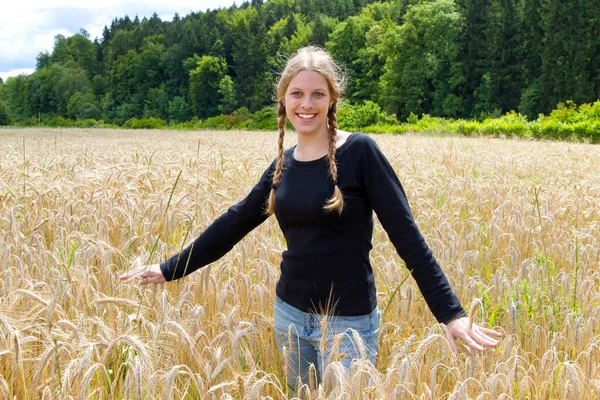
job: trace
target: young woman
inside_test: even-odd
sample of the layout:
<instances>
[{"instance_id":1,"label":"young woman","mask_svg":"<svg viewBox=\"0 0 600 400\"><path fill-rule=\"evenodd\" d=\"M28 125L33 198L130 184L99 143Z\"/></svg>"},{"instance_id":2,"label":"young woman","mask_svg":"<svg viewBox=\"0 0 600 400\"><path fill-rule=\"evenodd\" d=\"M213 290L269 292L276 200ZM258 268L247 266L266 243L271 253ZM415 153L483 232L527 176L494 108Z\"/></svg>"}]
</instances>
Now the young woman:
<instances>
[{"instance_id":1,"label":"young woman","mask_svg":"<svg viewBox=\"0 0 600 400\"><path fill-rule=\"evenodd\" d=\"M363 356L375 362L379 321L373 272L369 259L373 229L373 210L415 279L429 307L438 321L445 324L451 334L450 345L456 353L455 337L477 350L497 346L501 333L475 325L469 326L469 319L416 225L399 179L374 141L366 135L337 130L336 112L342 89L341 73L329 54L315 47L305 47L289 60L278 82L277 91L279 130L278 156L246 198L218 218L184 251L161 264L138 267L119 277L127 281L141 279L141 284L160 283L180 278L220 258L248 233L274 212L289 247L282 255L281 274L276 287L275 324L278 347L287 354L287 383L294 386L298 378L307 383L310 366L314 365L318 380L333 352L342 353L341 361L348 370L352 361ZM297 145L284 151L283 142L286 117L297 131ZM340 333L344 335L335 347L332 338ZM321 324L322 316L327 316L325 324ZM362 343L353 342L357 336Z\"/></svg>"}]
</instances>

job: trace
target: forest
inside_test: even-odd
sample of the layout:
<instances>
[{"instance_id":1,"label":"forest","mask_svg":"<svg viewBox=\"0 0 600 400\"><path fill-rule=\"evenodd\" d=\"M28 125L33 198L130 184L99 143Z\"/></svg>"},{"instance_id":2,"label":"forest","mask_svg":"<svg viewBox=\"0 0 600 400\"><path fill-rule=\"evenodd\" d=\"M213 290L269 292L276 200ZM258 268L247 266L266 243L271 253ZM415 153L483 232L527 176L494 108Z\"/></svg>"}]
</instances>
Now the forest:
<instances>
[{"instance_id":1,"label":"forest","mask_svg":"<svg viewBox=\"0 0 600 400\"><path fill-rule=\"evenodd\" d=\"M375 107L388 123L426 117L481 120L491 117L500 117L513 110L526 119L532 120L566 102L575 105L596 102L600 97L600 2L588 0L401 0L382 2L367 0L252 0L238 6L174 16L171 21L163 21L155 14L149 18L116 17L103 31L102 37L92 39L85 29L69 37L57 34L52 52L38 53L35 73L0 80L0 124L35 125L50 121L95 121L120 126L147 119L173 124L204 120L214 116L270 115L273 105L274 85L287 57L300 47L311 44L324 47L344 66L347 74L346 104Z\"/></svg>"}]
</instances>

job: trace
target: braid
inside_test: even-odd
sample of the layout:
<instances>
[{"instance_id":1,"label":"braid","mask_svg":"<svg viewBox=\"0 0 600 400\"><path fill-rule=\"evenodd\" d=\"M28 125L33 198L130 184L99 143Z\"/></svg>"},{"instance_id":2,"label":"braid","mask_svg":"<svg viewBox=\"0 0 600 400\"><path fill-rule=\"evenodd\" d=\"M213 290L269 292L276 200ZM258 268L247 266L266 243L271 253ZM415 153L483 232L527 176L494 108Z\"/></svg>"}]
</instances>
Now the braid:
<instances>
[{"instance_id":1,"label":"braid","mask_svg":"<svg viewBox=\"0 0 600 400\"><path fill-rule=\"evenodd\" d=\"M338 174L337 166L335 160L336 152L337 130L337 114L336 116L337 106L335 102L330 108L328 114L329 145L328 156L330 171L334 184L334 192L331 198L328 199L324 208L327 211L336 211L341 215L344 205L343 196L337 182Z\"/></svg>"},{"instance_id":2,"label":"braid","mask_svg":"<svg viewBox=\"0 0 600 400\"><path fill-rule=\"evenodd\" d=\"M268 201L267 210L267 214L270 215L274 213L275 209L275 193L277 185L281 177L281 173L283 166L283 144L285 132L285 128L286 116L285 107L282 102L279 102L278 109L278 124L279 130L278 149L278 153L276 167L272 182L272 186L269 197Z\"/></svg>"}]
</instances>

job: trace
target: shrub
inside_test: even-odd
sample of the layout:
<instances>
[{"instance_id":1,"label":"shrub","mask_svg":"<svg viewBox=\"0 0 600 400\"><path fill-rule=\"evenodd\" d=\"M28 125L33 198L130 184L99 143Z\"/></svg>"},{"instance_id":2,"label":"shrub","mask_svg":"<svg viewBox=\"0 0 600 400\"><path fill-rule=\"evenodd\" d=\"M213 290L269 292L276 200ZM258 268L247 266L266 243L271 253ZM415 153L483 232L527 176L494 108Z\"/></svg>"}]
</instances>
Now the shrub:
<instances>
[{"instance_id":1,"label":"shrub","mask_svg":"<svg viewBox=\"0 0 600 400\"><path fill-rule=\"evenodd\" d=\"M227 120L232 118L231 116L223 115L208 118L201 124L202 128L210 129L223 130L228 130L231 128L232 122Z\"/></svg>"},{"instance_id":2,"label":"shrub","mask_svg":"<svg viewBox=\"0 0 600 400\"><path fill-rule=\"evenodd\" d=\"M600 99L592 104L585 104L581 106L580 107L580 112L582 112L590 119L596 121L600 121Z\"/></svg>"},{"instance_id":3,"label":"shrub","mask_svg":"<svg viewBox=\"0 0 600 400\"><path fill-rule=\"evenodd\" d=\"M411 111L409 115L407 118L407 123L411 124L415 124L418 123L419 119L419 118L417 115L412 112Z\"/></svg>"},{"instance_id":4,"label":"shrub","mask_svg":"<svg viewBox=\"0 0 600 400\"><path fill-rule=\"evenodd\" d=\"M61 116L57 116L48 120L42 121L44 126L55 127L68 127L73 125L73 121L65 118Z\"/></svg>"},{"instance_id":5,"label":"shrub","mask_svg":"<svg viewBox=\"0 0 600 400\"><path fill-rule=\"evenodd\" d=\"M540 115L537 120L531 121L523 114L511 111L500 117L489 117L481 122L476 120L455 120L431 116L426 114L420 117L410 112L406 123L399 124L394 116L384 112L376 103L366 101L356 106L342 101L338 110L338 124L340 129L359 130L370 133L445 132L450 132L466 135L512 135L522 137L546 138L560 140L574 138L585 138L595 143L600 141L600 101L590 104L584 104L578 107L571 101L562 104L548 116ZM202 121L195 117L188 122L179 124L169 124L171 129L218 129L278 130L278 116L275 108L269 105L251 115L246 107L234 111L231 115L215 116ZM147 120L161 121L161 124L148 124L134 118L127 121L125 127L134 128L160 128L164 126L164 121L152 118ZM33 125L37 125L37 119L30 121ZM285 126L289 129L293 128L288 122Z\"/></svg>"},{"instance_id":6,"label":"shrub","mask_svg":"<svg viewBox=\"0 0 600 400\"><path fill-rule=\"evenodd\" d=\"M496 136L504 134L509 135L515 135L521 137L530 136L529 131L529 123L526 116L518 114L514 111L510 111L500 118L487 119L483 121L482 126L483 133Z\"/></svg>"},{"instance_id":7,"label":"shrub","mask_svg":"<svg viewBox=\"0 0 600 400\"><path fill-rule=\"evenodd\" d=\"M568 99L565 103L559 103L556 109L550 113L549 117L558 121L566 123L573 123L581 120L581 115L580 115L574 102Z\"/></svg>"},{"instance_id":8,"label":"shrub","mask_svg":"<svg viewBox=\"0 0 600 400\"><path fill-rule=\"evenodd\" d=\"M163 129L166 125L166 121L158 118L151 117L143 119L132 118L126 121L123 126L124 128L133 129Z\"/></svg>"},{"instance_id":9,"label":"shrub","mask_svg":"<svg viewBox=\"0 0 600 400\"><path fill-rule=\"evenodd\" d=\"M86 119L83 119L75 121L75 126L81 128L113 128L111 129L117 128L117 126L112 124L108 124L103 121L104 120Z\"/></svg>"},{"instance_id":10,"label":"shrub","mask_svg":"<svg viewBox=\"0 0 600 400\"><path fill-rule=\"evenodd\" d=\"M540 124L539 138L550 138L555 139L559 138L559 133L561 130L560 126L561 124L560 122L554 119L543 119Z\"/></svg>"},{"instance_id":11,"label":"shrub","mask_svg":"<svg viewBox=\"0 0 600 400\"><path fill-rule=\"evenodd\" d=\"M242 107L242 108L235 110L232 114L233 120L233 124L232 128L236 128L238 129L245 128L246 125L249 120L251 115L249 111L246 107Z\"/></svg>"},{"instance_id":12,"label":"shrub","mask_svg":"<svg viewBox=\"0 0 600 400\"><path fill-rule=\"evenodd\" d=\"M477 121L469 120L460 120L455 122L455 126L454 131L460 134L467 136L471 135L476 134L478 135L482 133L482 128L481 124Z\"/></svg>"},{"instance_id":13,"label":"shrub","mask_svg":"<svg viewBox=\"0 0 600 400\"><path fill-rule=\"evenodd\" d=\"M377 103L368 100L363 103L356 105L351 105L346 103L342 103L339 108L338 115L338 125L341 129L354 130L377 125L393 125L398 123L395 117L384 112Z\"/></svg>"},{"instance_id":14,"label":"shrub","mask_svg":"<svg viewBox=\"0 0 600 400\"><path fill-rule=\"evenodd\" d=\"M249 120L245 124L244 128L251 130L255 130L272 131L278 129L278 116L277 112L275 108L271 106L267 106L249 116Z\"/></svg>"},{"instance_id":15,"label":"shrub","mask_svg":"<svg viewBox=\"0 0 600 400\"><path fill-rule=\"evenodd\" d=\"M196 130L202 128L202 120L201 120L196 116L194 116L191 120L177 124L172 124L168 127L171 129Z\"/></svg>"},{"instance_id":16,"label":"shrub","mask_svg":"<svg viewBox=\"0 0 600 400\"><path fill-rule=\"evenodd\" d=\"M403 124L385 125L379 124L381 125L372 125L362 128L361 127L361 131L368 133L374 133L383 134L388 133L399 134L403 134L409 132L409 124Z\"/></svg>"},{"instance_id":17,"label":"shrub","mask_svg":"<svg viewBox=\"0 0 600 400\"><path fill-rule=\"evenodd\" d=\"M16 124L18 126L28 127L39 126L40 124L38 117L33 117L33 116L27 119L18 121Z\"/></svg>"},{"instance_id":18,"label":"shrub","mask_svg":"<svg viewBox=\"0 0 600 400\"><path fill-rule=\"evenodd\" d=\"M449 125L452 121L452 120L436 117L432 117L428 114L424 114L421 119L417 119L411 118L412 123L409 122L409 131L418 132L446 131L450 130L449 129Z\"/></svg>"}]
</instances>

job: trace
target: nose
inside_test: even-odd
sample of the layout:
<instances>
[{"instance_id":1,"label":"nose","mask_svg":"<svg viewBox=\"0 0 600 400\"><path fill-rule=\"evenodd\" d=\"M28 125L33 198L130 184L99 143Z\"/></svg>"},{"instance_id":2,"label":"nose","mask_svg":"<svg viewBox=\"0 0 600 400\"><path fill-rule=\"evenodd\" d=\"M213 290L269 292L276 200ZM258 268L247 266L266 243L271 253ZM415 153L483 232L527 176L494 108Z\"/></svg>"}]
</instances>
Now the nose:
<instances>
[{"instance_id":1,"label":"nose","mask_svg":"<svg viewBox=\"0 0 600 400\"><path fill-rule=\"evenodd\" d=\"M312 108L312 101L311 96L304 96L302 100L301 107L301 108L305 109L309 109Z\"/></svg>"}]
</instances>

